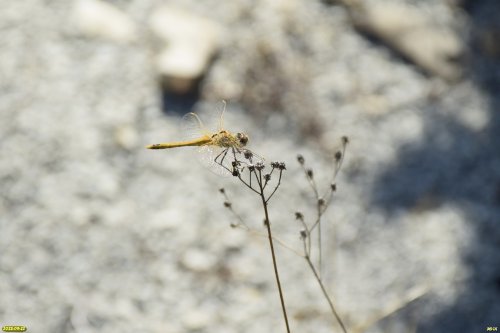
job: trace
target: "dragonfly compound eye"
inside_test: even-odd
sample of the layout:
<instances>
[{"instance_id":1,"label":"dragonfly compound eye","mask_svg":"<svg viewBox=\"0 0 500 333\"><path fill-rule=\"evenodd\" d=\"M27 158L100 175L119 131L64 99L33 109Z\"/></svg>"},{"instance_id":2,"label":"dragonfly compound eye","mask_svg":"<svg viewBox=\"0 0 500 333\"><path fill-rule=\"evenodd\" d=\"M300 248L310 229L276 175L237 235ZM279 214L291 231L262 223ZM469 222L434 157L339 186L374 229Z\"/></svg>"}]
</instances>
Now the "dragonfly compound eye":
<instances>
[{"instance_id":1,"label":"dragonfly compound eye","mask_svg":"<svg viewBox=\"0 0 500 333\"><path fill-rule=\"evenodd\" d=\"M242 146L244 146L248 143L248 139L249 140L247 135L242 133L237 133L237 138Z\"/></svg>"}]
</instances>

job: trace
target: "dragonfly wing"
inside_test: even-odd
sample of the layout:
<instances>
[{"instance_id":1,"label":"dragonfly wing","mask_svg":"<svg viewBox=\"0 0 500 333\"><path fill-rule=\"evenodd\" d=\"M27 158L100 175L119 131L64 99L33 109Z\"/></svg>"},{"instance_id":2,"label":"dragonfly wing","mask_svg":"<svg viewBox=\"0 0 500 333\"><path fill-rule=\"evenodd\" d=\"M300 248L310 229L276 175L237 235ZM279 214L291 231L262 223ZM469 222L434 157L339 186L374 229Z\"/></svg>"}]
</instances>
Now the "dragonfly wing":
<instances>
[{"instance_id":1,"label":"dragonfly wing","mask_svg":"<svg viewBox=\"0 0 500 333\"><path fill-rule=\"evenodd\" d=\"M184 115L182 119L182 131L183 139L187 141L198 139L202 137L210 134L205 127L200 119L197 114L193 113L189 113Z\"/></svg>"},{"instance_id":2,"label":"dragonfly wing","mask_svg":"<svg viewBox=\"0 0 500 333\"><path fill-rule=\"evenodd\" d=\"M229 150L216 146L210 146L202 146L197 149L198 150L197 154L200 161L204 166L214 173L221 176L231 176L232 164L227 157L227 161L223 161L223 163L216 162L216 158L218 160Z\"/></svg>"}]
</instances>

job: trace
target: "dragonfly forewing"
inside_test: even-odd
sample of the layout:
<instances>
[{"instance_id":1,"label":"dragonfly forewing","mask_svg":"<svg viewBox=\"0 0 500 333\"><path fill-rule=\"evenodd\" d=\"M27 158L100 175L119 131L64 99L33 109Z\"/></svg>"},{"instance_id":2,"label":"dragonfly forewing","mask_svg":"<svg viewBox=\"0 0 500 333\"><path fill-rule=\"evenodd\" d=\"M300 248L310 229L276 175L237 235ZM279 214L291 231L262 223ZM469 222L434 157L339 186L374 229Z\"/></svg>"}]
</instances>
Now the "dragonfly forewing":
<instances>
[{"instance_id":1,"label":"dragonfly forewing","mask_svg":"<svg viewBox=\"0 0 500 333\"><path fill-rule=\"evenodd\" d=\"M188 141L197 139L201 137L208 136L211 134L200 119L197 114L193 113L189 113L184 115L182 119L182 135L184 139Z\"/></svg>"}]
</instances>

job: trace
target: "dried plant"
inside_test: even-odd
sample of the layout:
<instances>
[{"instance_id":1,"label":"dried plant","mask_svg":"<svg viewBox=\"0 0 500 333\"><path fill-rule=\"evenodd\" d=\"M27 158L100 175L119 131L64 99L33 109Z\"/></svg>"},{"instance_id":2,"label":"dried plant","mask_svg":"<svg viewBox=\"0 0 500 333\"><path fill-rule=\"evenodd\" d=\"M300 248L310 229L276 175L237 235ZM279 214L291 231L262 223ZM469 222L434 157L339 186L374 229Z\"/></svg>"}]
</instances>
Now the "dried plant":
<instances>
[{"instance_id":1,"label":"dried plant","mask_svg":"<svg viewBox=\"0 0 500 333\"><path fill-rule=\"evenodd\" d=\"M342 137L342 148L335 155L335 162L330 184L324 194L320 196L320 191L316 183L313 170L306 167L305 158L301 155L296 157L314 194L316 209L316 219L309 225L301 212L296 212L295 217L301 224L300 237L303 243L303 253L298 252L279 239L273 236L269 216L269 202L281 184L283 172L286 168L284 162L272 162L269 166L260 161L254 164L252 152L246 152L239 160L237 154L233 154L232 167L223 167L250 190L259 196L264 213L264 219L272 257L274 270L287 332L290 332L284 297L279 276L274 246L274 241L305 259L329 304L331 311L344 333L348 332L334 305L332 298L328 293L324 285L321 274L322 268L322 257L321 224L322 218L332 200L337 188L335 180L343 162L348 139L347 137ZM225 189L221 188L220 192L225 198L224 205L239 221L230 225L233 227L240 227L253 232L255 231L248 226L234 208ZM311 256L313 240L311 234L317 229L318 264L314 264ZM270 172L263 171L270 168Z\"/></svg>"},{"instance_id":2,"label":"dried plant","mask_svg":"<svg viewBox=\"0 0 500 333\"><path fill-rule=\"evenodd\" d=\"M233 154L232 159L232 168L227 167L222 163L219 164L241 181L244 185L260 197L264 213L264 223L266 227L272 258L274 272L278 289L283 314L287 332L290 333L289 323L282 289L280 280L275 252L270 218L269 220L268 204L270 200L276 192L281 183L282 175L286 168L285 163L281 162L274 162L270 163L270 171L266 173L265 171L269 166L260 161L253 165L253 153L246 151L239 159L237 154ZM225 207L232 209L232 205L224 189L219 189L226 199L224 203ZM273 176L277 176L277 182L272 182ZM244 224L243 220L240 217L240 221Z\"/></svg>"},{"instance_id":3,"label":"dried plant","mask_svg":"<svg viewBox=\"0 0 500 333\"><path fill-rule=\"evenodd\" d=\"M301 224L303 228L299 233L303 243L303 256L312 272L320 287L324 296L328 302L332 313L341 327L343 332L346 333L347 331L344 324L339 315L333 303L332 297L328 293L324 285L322 278L322 232L321 227L322 217L330 205L337 189L337 186L335 181L344 159L345 152L348 142L348 138L344 136L342 139L342 146L341 150L335 153L335 162L334 169L330 183L323 195L320 195L320 191L315 180L313 169L306 168L305 159L302 155L298 155L297 160L302 169L309 184L314 194L316 209L316 217L312 224L306 223L304 216L300 211L295 212L295 217ZM313 240L311 235L316 228L317 232L317 242L318 262L316 266L312 260L312 246Z\"/></svg>"}]
</instances>

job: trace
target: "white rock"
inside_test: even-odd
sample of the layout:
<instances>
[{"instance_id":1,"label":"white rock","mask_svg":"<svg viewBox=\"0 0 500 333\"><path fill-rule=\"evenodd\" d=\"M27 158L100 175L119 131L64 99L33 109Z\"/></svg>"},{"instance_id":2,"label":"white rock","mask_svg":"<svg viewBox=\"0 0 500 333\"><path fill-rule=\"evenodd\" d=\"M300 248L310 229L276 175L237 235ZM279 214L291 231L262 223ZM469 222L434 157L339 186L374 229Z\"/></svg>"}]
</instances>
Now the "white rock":
<instances>
[{"instance_id":1,"label":"white rock","mask_svg":"<svg viewBox=\"0 0 500 333\"><path fill-rule=\"evenodd\" d=\"M124 125L115 129L115 140L117 144L121 147L125 149L132 150L138 143L138 134L134 127L133 127L129 125Z\"/></svg>"},{"instance_id":2,"label":"white rock","mask_svg":"<svg viewBox=\"0 0 500 333\"><path fill-rule=\"evenodd\" d=\"M124 13L112 5L108 3L98 0L78 0L75 5L73 14L75 23L79 30L84 34L88 36L104 38L119 42L129 42L135 39L136 35L136 27L133 21Z\"/></svg>"},{"instance_id":3,"label":"white rock","mask_svg":"<svg viewBox=\"0 0 500 333\"><path fill-rule=\"evenodd\" d=\"M156 60L157 70L174 90L178 90L189 89L192 83L206 71L212 57L216 51L219 43L219 38L221 30L220 25L211 20L194 15L188 12L171 7L167 6L157 9L150 19L150 27L154 34L165 42L167 46L158 54Z\"/></svg>"},{"instance_id":4,"label":"white rock","mask_svg":"<svg viewBox=\"0 0 500 333\"><path fill-rule=\"evenodd\" d=\"M208 253L199 249L190 249L182 256L181 261L182 266L192 271L197 272L206 272L214 268L217 263L217 257L210 253Z\"/></svg>"},{"instance_id":5,"label":"white rock","mask_svg":"<svg viewBox=\"0 0 500 333\"><path fill-rule=\"evenodd\" d=\"M452 61L463 53L463 43L457 34L449 28L441 26L431 21L424 12L416 7L399 3L381 2L365 6L353 11L353 21L356 27L360 30L377 37L392 48L405 56L425 71L449 80L456 80L460 75L460 68Z\"/></svg>"},{"instance_id":6,"label":"white rock","mask_svg":"<svg viewBox=\"0 0 500 333\"><path fill-rule=\"evenodd\" d=\"M204 328L208 328L213 321L214 315L205 311L198 310L194 310L185 314L182 318L182 323L186 329L191 331L196 330L200 330Z\"/></svg>"}]
</instances>

